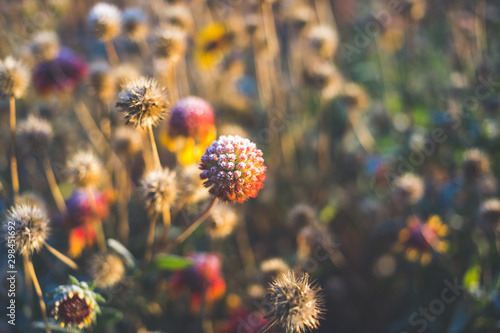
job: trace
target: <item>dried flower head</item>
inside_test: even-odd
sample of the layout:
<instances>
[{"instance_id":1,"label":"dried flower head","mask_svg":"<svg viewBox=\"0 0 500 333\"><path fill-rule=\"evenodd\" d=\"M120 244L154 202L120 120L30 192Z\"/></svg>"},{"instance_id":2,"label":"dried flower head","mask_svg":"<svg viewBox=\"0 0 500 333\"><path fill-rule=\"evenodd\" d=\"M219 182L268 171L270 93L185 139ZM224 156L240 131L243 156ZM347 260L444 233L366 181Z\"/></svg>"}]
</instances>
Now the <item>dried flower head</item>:
<instances>
[{"instance_id":1,"label":"dried flower head","mask_svg":"<svg viewBox=\"0 0 500 333\"><path fill-rule=\"evenodd\" d=\"M120 92L126 83L136 80L140 77L139 71L136 66L128 63L121 63L120 65L113 67L112 71L115 77L116 87Z\"/></svg>"},{"instance_id":2,"label":"dried flower head","mask_svg":"<svg viewBox=\"0 0 500 333\"><path fill-rule=\"evenodd\" d=\"M97 39L101 41L108 41L113 39L120 33L121 25L121 14L119 9L114 5L106 3L99 2L92 8L88 16L88 23L92 32Z\"/></svg>"},{"instance_id":3,"label":"dried flower head","mask_svg":"<svg viewBox=\"0 0 500 333\"><path fill-rule=\"evenodd\" d=\"M143 10L136 8L127 8L122 15L122 26L124 34L130 39L134 41L139 41L145 39L148 33L149 29L147 21L147 17Z\"/></svg>"},{"instance_id":4,"label":"dried flower head","mask_svg":"<svg viewBox=\"0 0 500 333\"><path fill-rule=\"evenodd\" d=\"M46 212L48 211L46 205L46 204L42 197L37 194L33 192L26 192L21 195L20 196L17 202L18 206L24 204L29 206L33 206L37 207L43 211Z\"/></svg>"},{"instance_id":5,"label":"dried flower head","mask_svg":"<svg viewBox=\"0 0 500 333\"><path fill-rule=\"evenodd\" d=\"M179 28L187 33L193 29L194 24L192 14L190 10L187 6L183 5L176 5L168 8L166 12L166 16L165 18L167 22L171 25Z\"/></svg>"},{"instance_id":6,"label":"dried flower head","mask_svg":"<svg viewBox=\"0 0 500 333\"><path fill-rule=\"evenodd\" d=\"M344 85L341 95L346 104L348 108L359 110L363 110L367 108L369 104L369 98L365 90L359 85L353 82L349 82Z\"/></svg>"},{"instance_id":7,"label":"dried flower head","mask_svg":"<svg viewBox=\"0 0 500 333\"><path fill-rule=\"evenodd\" d=\"M92 257L90 264L90 275L96 283L99 288L103 289L115 286L117 284L121 281L123 277L125 272L125 268L124 264L122 260L118 255L111 253L101 253L103 254L98 254Z\"/></svg>"},{"instance_id":8,"label":"dried flower head","mask_svg":"<svg viewBox=\"0 0 500 333\"><path fill-rule=\"evenodd\" d=\"M474 180L490 171L490 161L488 155L482 151L478 149L470 149L465 152L463 162L463 170L465 179L470 180Z\"/></svg>"},{"instance_id":9,"label":"dried flower head","mask_svg":"<svg viewBox=\"0 0 500 333\"><path fill-rule=\"evenodd\" d=\"M141 150L142 146L142 139L140 133L129 127L125 126L120 126L113 132L111 141L114 149L119 155L127 157L131 157Z\"/></svg>"},{"instance_id":10,"label":"dried flower head","mask_svg":"<svg viewBox=\"0 0 500 333\"><path fill-rule=\"evenodd\" d=\"M116 95L116 81L114 76L108 64L100 61L92 64L90 70L89 81L94 93L102 103L109 103Z\"/></svg>"},{"instance_id":11,"label":"dried flower head","mask_svg":"<svg viewBox=\"0 0 500 333\"><path fill-rule=\"evenodd\" d=\"M489 199L481 204L479 211L479 220L478 218L479 225L483 230L491 232L492 231L496 231L500 223L500 200L496 199Z\"/></svg>"},{"instance_id":12,"label":"dried flower head","mask_svg":"<svg viewBox=\"0 0 500 333\"><path fill-rule=\"evenodd\" d=\"M278 277L282 274L286 274L290 269L290 268L286 262L280 258L273 258L265 260L261 263L260 268L260 280L261 284L266 286L270 284Z\"/></svg>"},{"instance_id":13,"label":"dried flower head","mask_svg":"<svg viewBox=\"0 0 500 333\"><path fill-rule=\"evenodd\" d=\"M153 37L153 43L154 47L153 51L155 56L162 59L167 60L169 63L174 64L178 62L184 55L187 47L186 40L186 36L185 32L178 28L173 26L164 26L166 27L161 27L155 30Z\"/></svg>"},{"instance_id":14,"label":"dried flower head","mask_svg":"<svg viewBox=\"0 0 500 333\"><path fill-rule=\"evenodd\" d=\"M25 94L29 81L29 73L26 67L21 64L20 62L9 56L2 61L0 61L0 96L10 98L22 98Z\"/></svg>"},{"instance_id":15,"label":"dried flower head","mask_svg":"<svg viewBox=\"0 0 500 333\"><path fill-rule=\"evenodd\" d=\"M4 220L3 233L5 239L9 242L10 238L14 240L13 242L17 251L22 254L31 254L39 251L48 237L50 229L49 228L49 219L44 208L31 204L23 203L14 205L7 213Z\"/></svg>"},{"instance_id":16,"label":"dried flower head","mask_svg":"<svg viewBox=\"0 0 500 333\"><path fill-rule=\"evenodd\" d=\"M308 32L307 37L309 44L315 53L321 57L326 58L330 58L334 56L339 44L339 39L337 31L329 26L319 25L314 27Z\"/></svg>"},{"instance_id":17,"label":"dried flower head","mask_svg":"<svg viewBox=\"0 0 500 333\"><path fill-rule=\"evenodd\" d=\"M81 188L90 187L94 187L100 182L102 175L102 165L98 158L90 151L79 151L70 157L67 163L67 171L70 178L73 183L77 186Z\"/></svg>"},{"instance_id":18,"label":"dried flower head","mask_svg":"<svg viewBox=\"0 0 500 333\"><path fill-rule=\"evenodd\" d=\"M197 203L205 199L209 196L209 192L203 185L204 181L200 177L201 172L197 165L190 165L183 167L177 172L178 176L178 188L183 189L179 193L179 201L186 204L192 204Z\"/></svg>"},{"instance_id":19,"label":"dried flower head","mask_svg":"<svg viewBox=\"0 0 500 333\"><path fill-rule=\"evenodd\" d=\"M126 124L130 124L138 128L147 128L155 125L162 119L170 104L167 98L165 89L159 88L156 80L141 77L136 80L127 83L119 94L117 105L125 115Z\"/></svg>"},{"instance_id":20,"label":"dried flower head","mask_svg":"<svg viewBox=\"0 0 500 333\"><path fill-rule=\"evenodd\" d=\"M214 141L206 150L201 159L200 169L204 170L200 177L205 180L205 186L210 188L209 192L223 201L232 203L239 202L243 202L249 198L255 197L262 188L266 177L266 169L264 162L262 151L258 149L254 143L247 139L244 139L238 136L220 136L218 140Z\"/></svg>"},{"instance_id":21,"label":"dried flower head","mask_svg":"<svg viewBox=\"0 0 500 333\"><path fill-rule=\"evenodd\" d=\"M313 225L315 222L315 216L316 214L314 209L310 205L304 204L295 205L288 215L288 222L292 228L296 231L300 230L304 227L309 225Z\"/></svg>"},{"instance_id":22,"label":"dried flower head","mask_svg":"<svg viewBox=\"0 0 500 333\"><path fill-rule=\"evenodd\" d=\"M271 320L276 320L278 324L287 330L291 330L297 332L303 332L319 327L319 321L324 312L323 301L320 295L320 288L310 283L308 274L304 274L298 279L292 271L286 273L282 273L271 285L268 293L265 297L267 307L269 311L265 318L271 318Z\"/></svg>"},{"instance_id":23,"label":"dried flower head","mask_svg":"<svg viewBox=\"0 0 500 333\"><path fill-rule=\"evenodd\" d=\"M53 31L43 31L36 34L33 39L30 45L31 50L36 59L41 62L50 61L56 58L59 53L59 49L60 45L58 35Z\"/></svg>"},{"instance_id":24,"label":"dried flower head","mask_svg":"<svg viewBox=\"0 0 500 333\"><path fill-rule=\"evenodd\" d=\"M407 203L412 204L416 203L423 197L425 188L422 178L416 175L409 173L407 173L395 179L393 184L394 188L394 193L396 197Z\"/></svg>"},{"instance_id":25,"label":"dried flower head","mask_svg":"<svg viewBox=\"0 0 500 333\"><path fill-rule=\"evenodd\" d=\"M89 287L86 282L78 282L74 277L70 276L70 284L58 286L55 290L48 294L50 301L49 305L52 309L52 314L55 320L63 327L82 329L88 327L96 321L96 315L101 313L98 302L104 302L104 299L93 291L93 287Z\"/></svg>"},{"instance_id":26,"label":"dried flower head","mask_svg":"<svg viewBox=\"0 0 500 333\"><path fill-rule=\"evenodd\" d=\"M160 213L167 207L173 204L177 197L178 193L176 179L176 173L166 168L161 170L153 170L146 173L143 177L141 181L143 197L145 201L145 207L150 215Z\"/></svg>"},{"instance_id":27,"label":"dried flower head","mask_svg":"<svg viewBox=\"0 0 500 333\"><path fill-rule=\"evenodd\" d=\"M39 118L33 115L29 115L27 119L21 122L20 123L17 130L17 134L19 138L19 143L22 148L29 152L33 154L41 154L45 152L49 144L53 137L53 133L52 128L50 124L47 120Z\"/></svg>"},{"instance_id":28,"label":"dried flower head","mask_svg":"<svg viewBox=\"0 0 500 333\"><path fill-rule=\"evenodd\" d=\"M287 10L284 17L285 21L291 25L296 29L300 31L310 22L314 20L315 16L314 11L307 3L308 2L295 1L293 5Z\"/></svg>"},{"instance_id":29,"label":"dried flower head","mask_svg":"<svg viewBox=\"0 0 500 333\"><path fill-rule=\"evenodd\" d=\"M238 221L238 215L235 209L229 205L225 204L226 205L218 205L214 207L211 211L211 221L209 222L207 231L211 238L224 238L230 235L233 231Z\"/></svg>"},{"instance_id":30,"label":"dried flower head","mask_svg":"<svg viewBox=\"0 0 500 333\"><path fill-rule=\"evenodd\" d=\"M308 63L303 73L304 80L307 85L316 90L326 99L330 99L336 97L341 91L343 84L343 78L342 76L335 66L328 62L319 62L313 61Z\"/></svg>"}]
</instances>

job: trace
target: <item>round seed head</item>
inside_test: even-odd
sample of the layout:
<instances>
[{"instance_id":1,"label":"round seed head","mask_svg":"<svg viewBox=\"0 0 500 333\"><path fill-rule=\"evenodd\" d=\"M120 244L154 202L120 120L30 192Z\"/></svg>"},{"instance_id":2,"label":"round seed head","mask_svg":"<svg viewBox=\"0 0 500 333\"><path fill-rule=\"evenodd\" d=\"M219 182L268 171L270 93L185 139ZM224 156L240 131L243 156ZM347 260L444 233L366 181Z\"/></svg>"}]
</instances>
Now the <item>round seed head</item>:
<instances>
[{"instance_id":1,"label":"round seed head","mask_svg":"<svg viewBox=\"0 0 500 333\"><path fill-rule=\"evenodd\" d=\"M179 194L179 200L188 204L192 204L197 203L205 199L209 196L209 192L204 186L204 181L200 177L201 170L195 165L190 165L186 167L183 167L182 170L178 172L179 176L179 186L182 190Z\"/></svg>"},{"instance_id":2,"label":"round seed head","mask_svg":"<svg viewBox=\"0 0 500 333\"><path fill-rule=\"evenodd\" d=\"M145 203L145 207L150 215L162 213L161 212L166 208L173 204L177 197L178 189L177 191L176 177L176 173L166 168L161 170L153 170L146 173L141 180L142 192Z\"/></svg>"},{"instance_id":3,"label":"round seed head","mask_svg":"<svg viewBox=\"0 0 500 333\"><path fill-rule=\"evenodd\" d=\"M153 37L153 41L154 47L153 51L155 56L162 59L166 60L173 64L177 63L184 55L187 47L186 42L186 36L185 32L176 27L170 26L162 27L156 29Z\"/></svg>"},{"instance_id":4,"label":"round seed head","mask_svg":"<svg viewBox=\"0 0 500 333\"><path fill-rule=\"evenodd\" d=\"M292 270L282 274L270 285L269 292L265 297L266 306L269 310L265 318L273 318L270 320L277 320L277 323L288 331L301 332L318 328L321 315L324 313L323 302L319 294L320 288L315 286L310 283L308 274L305 274L298 278L295 275Z\"/></svg>"},{"instance_id":5,"label":"round seed head","mask_svg":"<svg viewBox=\"0 0 500 333\"><path fill-rule=\"evenodd\" d=\"M116 81L114 77L108 64L104 62L97 62L92 64L89 77L90 84L94 92L98 99L104 103L109 103L116 95Z\"/></svg>"},{"instance_id":6,"label":"round seed head","mask_svg":"<svg viewBox=\"0 0 500 333\"><path fill-rule=\"evenodd\" d=\"M141 76L136 66L127 63L123 63L119 65L112 68L112 70L115 77L116 87L120 92L124 86L129 82L137 80Z\"/></svg>"},{"instance_id":7,"label":"round seed head","mask_svg":"<svg viewBox=\"0 0 500 333\"><path fill-rule=\"evenodd\" d=\"M88 23L92 32L97 39L101 41L108 41L113 39L120 33L121 25L121 15L120 11L116 6L106 3L100 2L95 5L91 10L88 16Z\"/></svg>"},{"instance_id":8,"label":"round seed head","mask_svg":"<svg viewBox=\"0 0 500 333\"><path fill-rule=\"evenodd\" d=\"M17 99L22 98L25 94L26 90L28 86L30 76L27 68L13 58L9 56L2 61L0 61L0 96L3 97L10 98L12 97Z\"/></svg>"},{"instance_id":9,"label":"round seed head","mask_svg":"<svg viewBox=\"0 0 500 333\"><path fill-rule=\"evenodd\" d=\"M306 67L303 74L305 83L311 87L319 92L324 98L329 99L334 97L338 95L341 91L343 84L343 78L337 69L333 65L328 62L314 62L314 61L309 64Z\"/></svg>"},{"instance_id":10,"label":"round seed head","mask_svg":"<svg viewBox=\"0 0 500 333\"><path fill-rule=\"evenodd\" d=\"M148 33L149 29L147 22L147 17L145 13L141 9L137 8L128 8L123 12L122 19L122 25L124 34L130 39L134 41L139 41L145 39Z\"/></svg>"},{"instance_id":11,"label":"round seed head","mask_svg":"<svg viewBox=\"0 0 500 333\"><path fill-rule=\"evenodd\" d=\"M238 221L238 216L234 208L228 205L217 205L212 209L211 214L211 220L208 226L208 234L213 238L224 238L230 235L234 229Z\"/></svg>"},{"instance_id":12,"label":"round seed head","mask_svg":"<svg viewBox=\"0 0 500 333\"><path fill-rule=\"evenodd\" d=\"M192 14L190 10L187 6L183 5L176 5L168 8L166 12L166 21L171 25L178 28L186 33L190 32L193 28L194 24Z\"/></svg>"},{"instance_id":13,"label":"round seed head","mask_svg":"<svg viewBox=\"0 0 500 333\"><path fill-rule=\"evenodd\" d=\"M97 284L98 288L105 289L114 286L120 282L124 276L125 270L124 264L120 257L114 254L110 253L96 254L91 260L90 267L90 274L92 278Z\"/></svg>"},{"instance_id":14,"label":"round seed head","mask_svg":"<svg viewBox=\"0 0 500 333\"><path fill-rule=\"evenodd\" d=\"M49 219L46 214L45 209L32 204L23 203L21 204L17 204L10 209L5 215L3 233L6 240L10 239L13 237L16 250L17 251L22 254L31 254L39 251L48 237L50 229L49 228Z\"/></svg>"},{"instance_id":15,"label":"round seed head","mask_svg":"<svg viewBox=\"0 0 500 333\"><path fill-rule=\"evenodd\" d=\"M102 165L98 158L90 151L79 151L70 158L67 163L67 171L70 178L73 183L77 186L81 188L91 187L95 187L99 183L102 176Z\"/></svg>"},{"instance_id":16,"label":"round seed head","mask_svg":"<svg viewBox=\"0 0 500 333\"><path fill-rule=\"evenodd\" d=\"M48 148L49 144L53 137L53 132L50 123L46 120L37 117L31 114L27 119L21 122L18 127L17 132L18 137L20 146L25 150L33 154L41 154L45 152Z\"/></svg>"},{"instance_id":17,"label":"round seed head","mask_svg":"<svg viewBox=\"0 0 500 333\"><path fill-rule=\"evenodd\" d=\"M162 119L170 104L167 98L165 89L159 88L156 80L141 77L136 80L126 83L118 97L118 101L116 105L125 116L126 124L130 124L138 128L147 128L155 125Z\"/></svg>"},{"instance_id":18,"label":"round seed head","mask_svg":"<svg viewBox=\"0 0 500 333\"><path fill-rule=\"evenodd\" d=\"M120 155L127 157L131 157L141 150L142 146L142 141L140 133L129 127L125 126L117 127L112 136L112 144L116 152Z\"/></svg>"},{"instance_id":19,"label":"round seed head","mask_svg":"<svg viewBox=\"0 0 500 333\"><path fill-rule=\"evenodd\" d=\"M464 175L465 179L470 180L474 180L490 171L490 161L487 154L482 151L478 149L470 149L465 152L463 162L463 167Z\"/></svg>"},{"instance_id":20,"label":"round seed head","mask_svg":"<svg viewBox=\"0 0 500 333\"><path fill-rule=\"evenodd\" d=\"M420 177L413 174L407 173L395 179L394 184L394 194L399 197L403 200L411 204L415 204L422 198L424 194L425 186L423 181Z\"/></svg>"},{"instance_id":21,"label":"round seed head","mask_svg":"<svg viewBox=\"0 0 500 333\"><path fill-rule=\"evenodd\" d=\"M310 206L306 204L299 204L294 206L288 215L288 222L293 229L297 231L307 226L315 224L315 213L314 209Z\"/></svg>"},{"instance_id":22,"label":"round seed head","mask_svg":"<svg viewBox=\"0 0 500 333\"><path fill-rule=\"evenodd\" d=\"M287 263L283 260L279 258L273 258L264 261L261 263L260 268L261 273L260 280L263 285L267 285L271 284L274 280L282 274L286 274L290 269Z\"/></svg>"},{"instance_id":23,"label":"round seed head","mask_svg":"<svg viewBox=\"0 0 500 333\"><path fill-rule=\"evenodd\" d=\"M30 47L33 54L37 60L41 62L48 61L52 60L56 58L59 52L59 39L56 33L52 31L43 31L36 34L31 43Z\"/></svg>"},{"instance_id":24,"label":"round seed head","mask_svg":"<svg viewBox=\"0 0 500 333\"><path fill-rule=\"evenodd\" d=\"M307 39L310 46L315 53L319 56L325 58L329 58L333 57L337 49L339 42L338 32L329 26L318 25L312 28L307 35Z\"/></svg>"},{"instance_id":25,"label":"round seed head","mask_svg":"<svg viewBox=\"0 0 500 333\"><path fill-rule=\"evenodd\" d=\"M483 230L488 231L495 231L500 224L500 200L496 199L489 199L482 204L479 210L479 225Z\"/></svg>"}]
</instances>

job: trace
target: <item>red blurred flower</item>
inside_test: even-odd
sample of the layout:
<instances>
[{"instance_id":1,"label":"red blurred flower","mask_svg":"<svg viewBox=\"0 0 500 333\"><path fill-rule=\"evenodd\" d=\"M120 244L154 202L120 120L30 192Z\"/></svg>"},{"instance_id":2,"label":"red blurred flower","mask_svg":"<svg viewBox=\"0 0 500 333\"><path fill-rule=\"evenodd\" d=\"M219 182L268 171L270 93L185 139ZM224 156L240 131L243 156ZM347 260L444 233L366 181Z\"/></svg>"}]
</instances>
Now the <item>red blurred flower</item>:
<instances>
[{"instance_id":1,"label":"red blurred flower","mask_svg":"<svg viewBox=\"0 0 500 333\"><path fill-rule=\"evenodd\" d=\"M213 142L211 146L206 149L205 153L201 158L201 162L200 169L205 171L201 173L201 178L206 180L204 184L206 188L211 187L209 192L223 201L232 203L237 202L243 202L251 197L255 197L259 190L263 188L263 183L266 177L266 169L264 162L262 151L258 149L254 143L247 139L244 139L239 136L221 136L218 140Z\"/></svg>"}]
</instances>

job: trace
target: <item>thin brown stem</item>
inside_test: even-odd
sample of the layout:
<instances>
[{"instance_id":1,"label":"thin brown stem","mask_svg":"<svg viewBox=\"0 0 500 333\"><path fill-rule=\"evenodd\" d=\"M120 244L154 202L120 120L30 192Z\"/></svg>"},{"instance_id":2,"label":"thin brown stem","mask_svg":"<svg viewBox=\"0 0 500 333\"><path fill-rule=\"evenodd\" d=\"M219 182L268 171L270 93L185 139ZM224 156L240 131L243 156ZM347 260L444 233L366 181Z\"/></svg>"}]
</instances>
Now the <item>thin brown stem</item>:
<instances>
[{"instance_id":1,"label":"thin brown stem","mask_svg":"<svg viewBox=\"0 0 500 333\"><path fill-rule=\"evenodd\" d=\"M15 204L19 198L19 182L17 162L16 153L16 143L15 139L16 125L16 111L15 100L12 96L9 101L10 111L10 128L11 150L11 155L10 162L11 170L12 186L14 201Z\"/></svg>"},{"instance_id":2,"label":"thin brown stem","mask_svg":"<svg viewBox=\"0 0 500 333\"><path fill-rule=\"evenodd\" d=\"M98 215L97 206L92 188L88 187L87 186L86 190L89 203L93 216L93 222L96 234L97 242L99 248L102 252L106 252L107 250L106 242L101 220Z\"/></svg>"},{"instance_id":3,"label":"thin brown stem","mask_svg":"<svg viewBox=\"0 0 500 333\"><path fill-rule=\"evenodd\" d=\"M53 171L52 166L47 154L45 154L42 161L45 174L51 193L60 213L65 214L67 209L64 199L61 193L55 178Z\"/></svg>"},{"instance_id":4,"label":"thin brown stem","mask_svg":"<svg viewBox=\"0 0 500 333\"><path fill-rule=\"evenodd\" d=\"M46 333L51 333L51 331L48 324L48 320L46 306L43 297L42 291L37 278L35 272L31 258L29 258L27 264L28 270L32 280L38 297L39 303L40 308L42 313L43 319L45 326Z\"/></svg>"},{"instance_id":5,"label":"thin brown stem","mask_svg":"<svg viewBox=\"0 0 500 333\"><path fill-rule=\"evenodd\" d=\"M152 256L155 233L156 222L158 218L158 213L154 213L150 215L149 227L148 230L147 238L146 249L143 260L143 266L147 265L150 261Z\"/></svg>"},{"instance_id":6,"label":"thin brown stem","mask_svg":"<svg viewBox=\"0 0 500 333\"><path fill-rule=\"evenodd\" d=\"M277 319L275 318L271 319L258 333L263 333L269 330L277 321Z\"/></svg>"},{"instance_id":7,"label":"thin brown stem","mask_svg":"<svg viewBox=\"0 0 500 333\"><path fill-rule=\"evenodd\" d=\"M207 207L198 216L185 231L178 236L167 248L167 252L169 252L175 248L180 244L186 240L206 219L209 215L211 210L216 204L218 202L218 198L214 197Z\"/></svg>"},{"instance_id":8,"label":"thin brown stem","mask_svg":"<svg viewBox=\"0 0 500 333\"><path fill-rule=\"evenodd\" d=\"M368 152L372 150L372 148L376 145L375 140L366 126L360 120L360 115L359 111L352 109L347 110L349 120L351 123L354 133L358 139L363 148Z\"/></svg>"},{"instance_id":9,"label":"thin brown stem","mask_svg":"<svg viewBox=\"0 0 500 333\"><path fill-rule=\"evenodd\" d=\"M55 256L65 264L74 270L78 270L78 265L72 260L68 257L57 250L48 244L46 243L44 243L45 247Z\"/></svg>"},{"instance_id":10,"label":"thin brown stem","mask_svg":"<svg viewBox=\"0 0 500 333\"><path fill-rule=\"evenodd\" d=\"M31 276L29 272L28 261L30 260L29 258L29 254L25 253L21 256L23 256L23 266L25 278L25 285L27 293L27 302L28 304L32 304L33 296L32 288L31 287L32 281ZM30 312L29 318L31 321L31 317L32 315L30 310Z\"/></svg>"},{"instance_id":11,"label":"thin brown stem","mask_svg":"<svg viewBox=\"0 0 500 333\"><path fill-rule=\"evenodd\" d=\"M255 274L256 268L256 263L252 248L250 242L246 225L244 221L236 229L236 235L237 243L241 258L244 264L244 269L247 277L251 277L254 272Z\"/></svg>"},{"instance_id":12,"label":"thin brown stem","mask_svg":"<svg viewBox=\"0 0 500 333\"><path fill-rule=\"evenodd\" d=\"M113 41L111 40L105 42L105 48L109 61L112 66L118 65L120 61L119 62L119 58L114 47Z\"/></svg>"},{"instance_id":13,"label":"thin brown stem","mask_svg":"<svg viewBox=\"0 0 500 333\"><path fill-rule=\"evenodd\" d=\"M157 147L154 136L153 130L151 124L148 127L149 138L150 140L151 145L151 149L153 156L155 164L155 167L159 169L161 168L161 164L160 161Z\"/></svg>"},{"instance_id":14,"label":"thin brown stem","mask_svg":"<svg viewBox=\"0 0 500 333\"><path fill-rule=\"evenodd\" d=\"M120 178L120 190L118 196L117 208L118 210L118 235L121 243L125 245L128 243L129 232L130 230L129 224L128 207L127 207L130 196L130 186L127 169L124 167L118 170Z\"/></svg>"},{"instance_id":15,"label":"thin brown stem","mask_svg":"<svg viewBox=\"0 0 500 333\"><path fill-rule=\"evenodd\" d=\"M169 206L165 206L162 211L162 217L164 226L168 232L169 229L171 224L171 217L170 208Z\"/></svg>"}]
</instances>

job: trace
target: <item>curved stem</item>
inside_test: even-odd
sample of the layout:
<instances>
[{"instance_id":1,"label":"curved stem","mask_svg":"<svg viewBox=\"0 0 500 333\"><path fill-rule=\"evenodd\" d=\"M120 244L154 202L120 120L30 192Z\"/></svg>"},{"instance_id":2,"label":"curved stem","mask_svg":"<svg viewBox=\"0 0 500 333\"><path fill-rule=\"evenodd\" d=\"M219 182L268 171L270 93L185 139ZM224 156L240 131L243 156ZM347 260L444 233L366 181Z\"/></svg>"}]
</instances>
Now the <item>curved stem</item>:
<instances>
[{"instance_id":1,"label":"curved stem","mask_svg":"<svg viewBox=\"0 0 500 333\"><path fill-rule=\"evenodd\" d=\"M269 330L277 321L277 320L278 319L275 318L271 319L261 330L260 329L258 333L263 333Z\"/></svg>"},{"instance_id":2,"label":"curved stem","mask_svg":"<svg viewBox=\"0 0 500 333\"><path fill-rule=\"evenodd\" d=\"M187 239L202 223L209 215L211 210L215 205L218 201L218 197L214 197L207 207L206 207L204 211L199 214L198 216L187 229L176 238L167 248L167 252L169 252Z\"/></svg>"},{"instance_id":3,"label":"curved stem","mask_svg":"<svg viewBox=\"0 0 500 333\"><path fill-rule=\"evenodd\" d=\"M17 162L16 153L16 144L15 140L16 124L16 113L15 100L12 96L9 100L10 120L10 128L11 150L11 154L10 163L11 169L12 187L14 199L14 203L18 202L19 196L19 182Z\"/></svg>"},{"instance_id":4,"label":"curved stem","mask_svg":"<svg viewBox=\"0 0 500 333\"><path fill-rule=\"evenodd\" d=\"M158 152L157 146L155 140L154 135L151 124L148 126L148 130L151 146L152 152L155 164L155 167L159 169L161 168L161 165Z\"/></svg>"},{"instance_id":5,"label":"curved stem","mask_svg":"<svg viewBox=\"0 0 500 333\"><path fill-rule=\"evenodd\" d=\"M150 216L150 221L148 231L146 249L143 260L143 266L144 266L150 262L152 255L152 253L154 241L156 222L158 215L159 214L155 213Z\"/></svg>"},{"instance_id":6,"label":"curved stem","mask_svg":"<svg viewBox=\"0 0 500 333\"><path fill-rule=\"evenodd\" d=\"M42 291L37 278L35 272L31 258L29 258L27 263L27 267L29 271L30 276L33 282L36 292L38 296L40 308L42 313L43 319L45 326L46 333L51 333L51 331L49 327L48 322L46 307L43 297Z\"/></svg>"},{"instance_id":7,"label":"curved stem","mask_svg":"<svg viewBox=\"0 0 500 333\"><path fill-rule=\"evenodd\" d=\"M44 243L45 247L55 256L65 264L74 270L78 270L78 265L72 260L68 257L63 254L48 244L46 243Z\"/></svg>"},{"instance_id":8,"label":"curved stem","mask_svg":"<svg viewBox=\"0 0 500 333\"><path fill-rule=\"evenodd\" d=\"M45 154L42 161L45 174L51 192L60 213L66 214L67 208L62 195L56 181L53 171L51 163L46 153Z\"/></svg>"}]
</instances>

